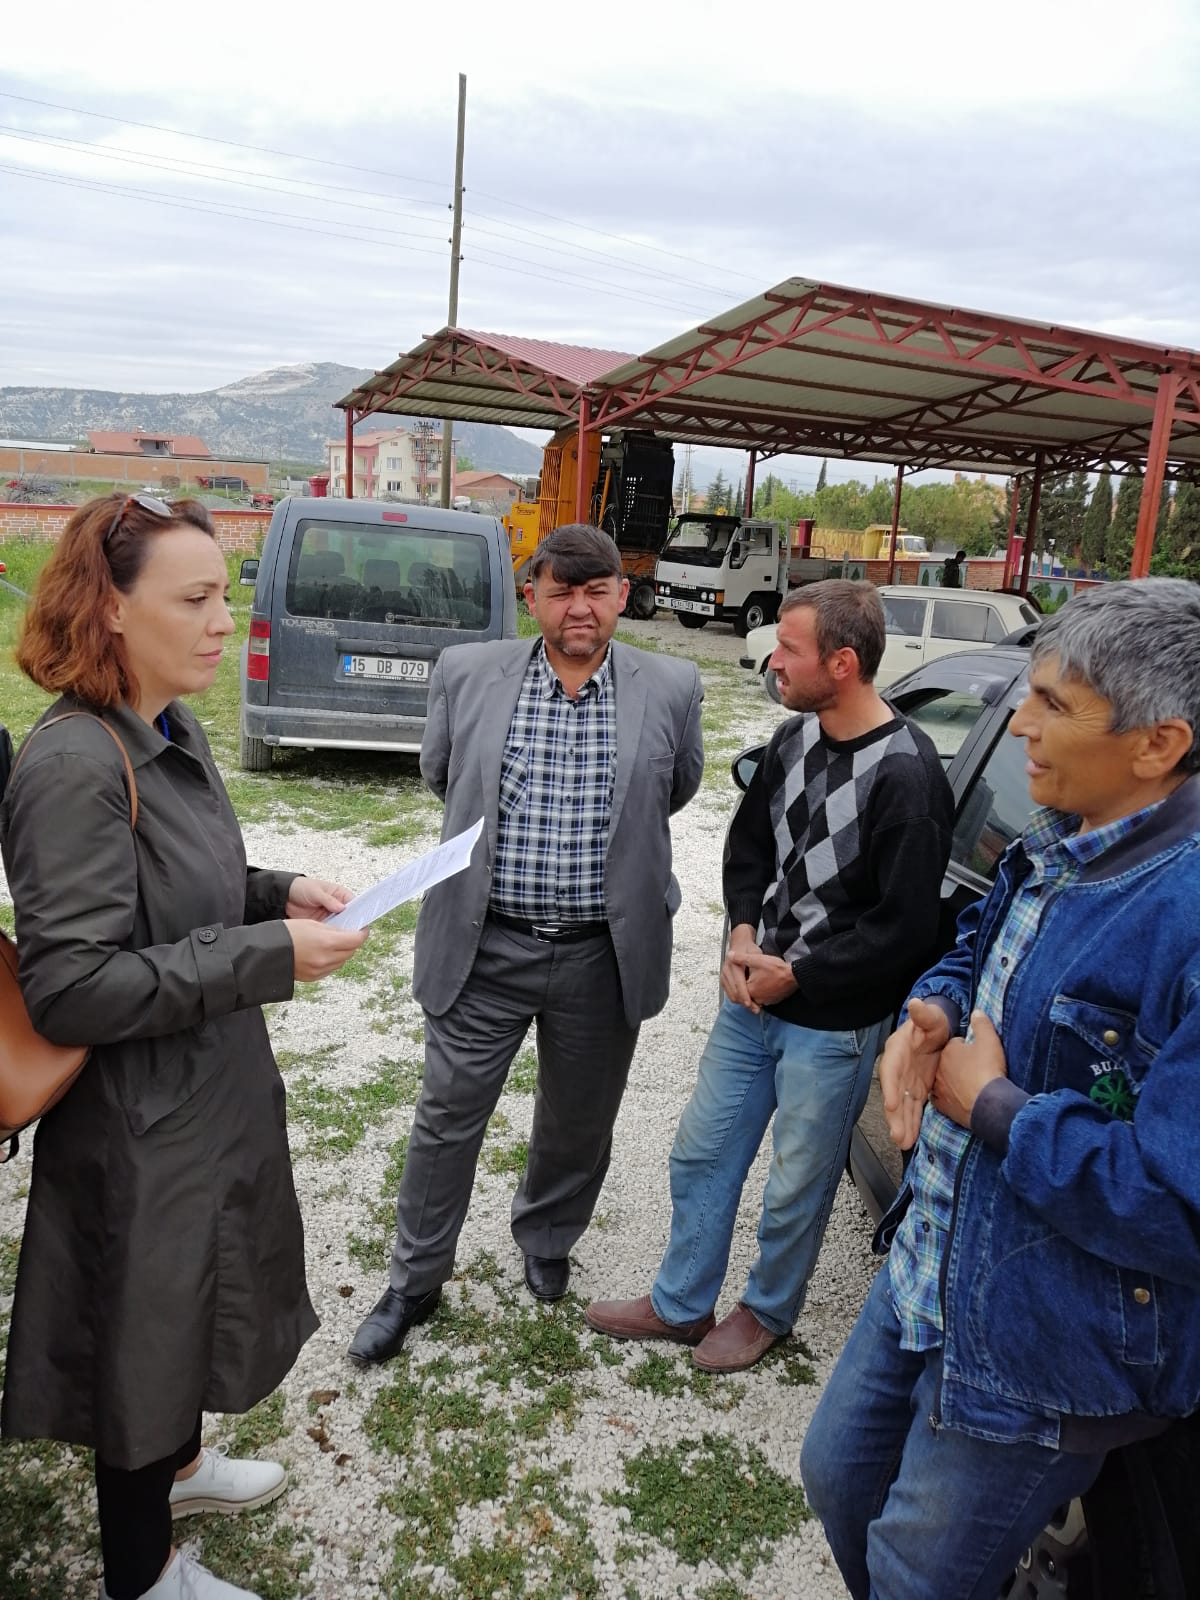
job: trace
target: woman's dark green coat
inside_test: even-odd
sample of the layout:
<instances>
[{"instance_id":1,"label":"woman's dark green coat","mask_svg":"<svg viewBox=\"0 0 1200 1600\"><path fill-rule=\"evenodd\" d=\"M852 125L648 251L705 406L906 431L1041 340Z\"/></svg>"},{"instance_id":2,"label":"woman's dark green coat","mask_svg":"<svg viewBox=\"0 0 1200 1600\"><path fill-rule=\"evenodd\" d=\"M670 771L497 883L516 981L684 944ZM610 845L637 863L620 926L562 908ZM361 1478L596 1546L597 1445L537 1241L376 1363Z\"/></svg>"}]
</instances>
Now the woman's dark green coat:
<instances>
[{"instance_id":1,"label":"woman's dark green coat","mask_svg":"<svg viewBox=\"0 0 1200 1600\"><path fill-rule=\"evenodd\" d=\"M6 1436L50 1438L91 1446L111 1465L129 1470L162 1458L187 1442L200 1410L244 1411L277 1387L317 1324L306 1289L302 1231L285 1130L284 1092L260 1007L293 994L293 949L282 919L292 875L247 868L240 830L202 732L188 708L168 706L169 741L126 708L104 714L124 743L135 771L139 808L134 830L121 756L105 730L81 716L39 732L13 773L0 815L4 863L14 904L22 989L36 1028L53 1041L94 1047L79 1080L37 1128L27 1217L17 1277L0 1426ZM63 700L46 718L78 707Z\"/></svg>"}]
</instances>

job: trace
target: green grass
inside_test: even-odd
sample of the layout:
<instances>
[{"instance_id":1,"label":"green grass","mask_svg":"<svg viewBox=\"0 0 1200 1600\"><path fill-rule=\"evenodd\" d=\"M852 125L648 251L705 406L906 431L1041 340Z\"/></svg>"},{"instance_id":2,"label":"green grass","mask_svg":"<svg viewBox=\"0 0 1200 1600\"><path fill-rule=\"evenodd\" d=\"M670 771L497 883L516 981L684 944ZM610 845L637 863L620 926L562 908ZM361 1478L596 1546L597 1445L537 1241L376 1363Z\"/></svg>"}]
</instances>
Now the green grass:
<instances>
[{"instance_id":1,"label":"green grass","mask_svg":"<svg viewBox=\"0 0 1200 1600\"><path fill-rule=\"evenodd\" d=\"M518 1053L510 1069L505 1088L507 1093L526 1095L532 1094L537 1090L538 1062L536 1051L528 1048Z\"/></svg>"},{"instance_id":2,"label":"green grass","mask_svg":"<svg viewBox=\"0 0 1200 1600\"><path fill-rule=\"evenodd\" d=\"M357 1230L350 1235L347 1245L349 1257L365 1269L373 1271L383 1270L389 1258L396 1227L396 1199L407 1156L408 1134L403 1134L391 1144L381 1179L377 1198L366 1206L365 1231Z\"/></svg>"},{"instance_id":3,"label":"green grass","mask_svg":"<svg viewBox=\"0 0 1200 1600\"><path fill-rule=\"evenodd\" d=\"M508 1173L512 1174L523 1175L528 1163L529 1148L527 1140L519 1140L510 1145L495 1145L485 1149L483 1156L483 1166L489 1174L496 1175Z\"/></svg>"},{"instance_id":4,"label":"green grass","mask_svg":"<svg viewBox=\"0 0 1200 1600\"><path fill-rule=\"evenodd\" d=\"M773 1469L755 1446L740 1444L724 1436L706 1432L701 1439L684 1439L669 1447L649 1447L625 1463L626 1488L610 1496L610 1502L627 1508L632 1528L673 1548L682 1560L693 1566L708 1560L726 1568L736 1563L748 1575L771 1543L792 1533L810 1514L800 1486Z\"/></svg>"}]
</instances>

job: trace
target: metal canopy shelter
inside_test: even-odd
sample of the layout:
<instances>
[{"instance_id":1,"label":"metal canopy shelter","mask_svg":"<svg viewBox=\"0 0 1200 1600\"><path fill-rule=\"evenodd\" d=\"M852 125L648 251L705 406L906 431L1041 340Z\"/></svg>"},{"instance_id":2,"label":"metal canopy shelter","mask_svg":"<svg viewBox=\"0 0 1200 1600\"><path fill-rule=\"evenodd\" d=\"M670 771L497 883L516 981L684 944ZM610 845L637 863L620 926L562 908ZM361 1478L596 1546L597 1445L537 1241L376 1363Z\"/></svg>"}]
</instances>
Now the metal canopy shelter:
<instances>
[{"instance_id":1,"label":"metal canopy shelter","mask_svg":"<svg viewBox=\"0 0 1200 1600\"><path fill-rule=\"evenodd\" d=\"M1136 577L1147 572L1163 477L1200 483L1200 353L793 278L639 357L446 328L338 403L347 410L348 445L355 417L379 410L554 429L573 420L581 432L648 428L675 441L748 448L754 461L787 452L896 463L896 513L903 473L930 468L1032 475L1029 528L1032 533L1044 471L1145 471L1132 571ZM1024 584L1033 542L1026 538ZM576 503L587 504L581 482Z\"/></svg>"},{"instance_id":2,"label":"metal canopy shelter","mask_svg":"<svg viewBox=\"0 0 1200 1600\"><path fill-rule=\"evenodd\" d=\"M380 412L556 430L577 419L579 393L609 373L635 359L624 353L449 327L419 343L415 348L336 403L356 419Z\"/></svg>"}]
</instances>

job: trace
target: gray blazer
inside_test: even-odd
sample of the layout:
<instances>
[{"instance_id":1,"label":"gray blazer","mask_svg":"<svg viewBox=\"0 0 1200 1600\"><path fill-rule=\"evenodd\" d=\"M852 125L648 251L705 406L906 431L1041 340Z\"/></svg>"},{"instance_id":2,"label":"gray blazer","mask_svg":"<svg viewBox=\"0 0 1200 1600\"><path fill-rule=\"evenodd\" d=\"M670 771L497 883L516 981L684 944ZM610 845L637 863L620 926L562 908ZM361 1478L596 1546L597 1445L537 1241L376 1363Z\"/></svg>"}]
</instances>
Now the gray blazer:
<instances>
[{"instance_id":1,"label":"gray blazer","mask_svg":"<svg viewBox=\"0 0 1200 1600\"><path fill-rule=\"evenodd\" d=\"M616 694L617 759L605 870L605 900L622 986L625 1014L632 1027L661 1010L668 995L673 916L682 896L671 870L669 816L695 795L704 769L700 714L703 691L694 663L646 652L613 641L612 654ZM454 1003L472 968L488 903L497 834L500 773L505 740L535 641L523 639L458 645L444 650L433 670L420 764L426 783L445 803L443 838L454 836L484 815L486 827L467 870L427 891L417 923L413 994L429 1013L442 1016Z\"/></svg>"}]
</instances>

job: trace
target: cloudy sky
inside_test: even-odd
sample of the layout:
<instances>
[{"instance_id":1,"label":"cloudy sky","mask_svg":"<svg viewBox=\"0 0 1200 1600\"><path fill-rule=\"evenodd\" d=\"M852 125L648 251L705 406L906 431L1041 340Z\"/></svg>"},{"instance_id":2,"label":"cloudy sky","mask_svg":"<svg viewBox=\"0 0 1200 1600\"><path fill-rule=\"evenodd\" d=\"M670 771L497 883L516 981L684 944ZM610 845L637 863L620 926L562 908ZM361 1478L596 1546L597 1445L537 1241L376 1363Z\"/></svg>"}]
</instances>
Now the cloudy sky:
<instances>
[{"instance_id":1,"label":"cloudy sky","mask_svg":"<svg viewBox=\"0 0 1200 1600\"><path fill-rule=\"evenodd\" d=\"M469 76L461 324L639 352L792 273L1200 347L1200 94L1200 6L1193 0L1017 0L975 7L948 0L859 0L855 6L610 0L600 9L548 3L319 7L211 0L200 10L130 1L116 13L65 0L8 10L0 73L0 383L181 391L211 388L270 366L316 359L379 367L445 322L457 72Z\"/></svg>"}]
</instances>

